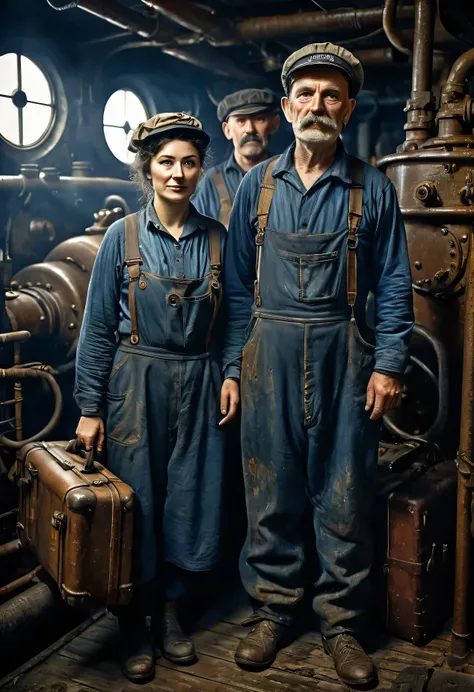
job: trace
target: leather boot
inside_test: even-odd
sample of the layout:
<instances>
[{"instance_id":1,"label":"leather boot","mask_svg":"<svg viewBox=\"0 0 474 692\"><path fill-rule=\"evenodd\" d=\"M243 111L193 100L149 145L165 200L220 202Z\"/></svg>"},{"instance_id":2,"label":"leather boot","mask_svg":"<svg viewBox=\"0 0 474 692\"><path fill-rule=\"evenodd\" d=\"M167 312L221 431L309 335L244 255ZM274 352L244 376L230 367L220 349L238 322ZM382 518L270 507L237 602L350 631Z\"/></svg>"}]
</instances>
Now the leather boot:
<instances>
[{"instance_id":1,"label":"leather boot","mask_svg":"<svg viewBox=\"0 0 474 692\"><path fill-rule=\"evenodd\" d=\"M343 633L327 639L323 636L323 645L326 653L332 656L337 674L344 683L352 687L359 687L369 685L377 681L377 677L376 670L371 660L364 651L361 646L351 634L347 633Z\"/></svg>"},{"instance_id":2,"label":"leather boot","mask_svg":"<svg viewBox=\"0 0 474 692\"><path fill-rule=\"evenodd\" d=\"M128 618L125 619L119 618L121 633L121 657L120 661L123 674L126 678L135 683L145 683L150 681L154 678L155 672L155 655L153 641L152 637L146 626L145 618L144 620L132 623Z\"/></svg>"},{"instance_id":3,"label":"leather boot","mask_svg":"<svg viewBox=\"0 0 474 692\"><path fill-rule=\"evenodd\" d=\"M269 620L259 619L246 636L239 644L235 653L235 660L238 665L244 668L249 668L253 670L260 670L269 667L275 659L278 650L287 628L283 625L274 622Z\"/></svg>"},{"instance_id":4,"label":"leather boot","mask_svg":"<svg viewBox=\"0 0 474 692\"><path fill-rule=\"evenodd\" d=\"M168 601L163 604L163 609L160 623L159 640L162 653L165 658L177 664L183 665L187 665L193 662L197 658L192 640L184 634L178 620L179 605L179 601Z\"/></svg>"}]
</instances>

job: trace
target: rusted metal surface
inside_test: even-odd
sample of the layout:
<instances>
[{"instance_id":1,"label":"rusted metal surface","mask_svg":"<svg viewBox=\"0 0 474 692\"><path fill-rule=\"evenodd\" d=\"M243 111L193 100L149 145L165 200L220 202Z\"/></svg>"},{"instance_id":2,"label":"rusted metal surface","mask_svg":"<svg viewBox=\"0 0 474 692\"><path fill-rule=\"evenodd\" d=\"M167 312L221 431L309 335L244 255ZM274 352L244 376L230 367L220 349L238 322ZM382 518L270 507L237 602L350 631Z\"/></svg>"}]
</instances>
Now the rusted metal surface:
<instances>
[{"instance_id":1,"label":"rusted metal surface","mask_svg":"<svg viewBox=\"0 0 474 692\"><path fill-rule=\"evenodd\" d=\"M256 17L249 17L236 23L236 30L242 40L268 39L290 34L309 34L317 32L348 30L352 29L358 31L382 27L382 21L383 11L382 7L359 9L345 9L314 12L301 12L293 14ZM413 7L399 7L397 14L399 19L409 19L413 17Z\"/></svg>"},{"instance_id":2,"label":"rusted metal surface","mask_svg":"<svg viewBox=\"0 0 474 692\"><path fill-rule=\"evenodd\" d=\"M18 642L24 637L26 630L32 626L39 627L48 619L61 602L57 589L52 585L41 582L34 585L23 593L16 596L0 606L0 640L4 646L7 642L9 647Z\"/></svg>"},{"instance_id":3,"label":"rusted metal surface","mask_svg":"<svg viewBox=\"0 0 474 692\"><path fill-rule=\"evenodd\" d=\"M156 20L146 17L139 13L113 0L48 0L48 4L54 9L61 11L76 8L81 9L114 25L140 35L147 38L153 36L157 31L157 24Z\"/></svg>"},{"instance_id":4,"label":"rusted metal surface","mask_svg":"<svg viewBox=\"0 0 474 692\"><path fill-rule=\"evenodd\" d=\"M43 568L40 565L32 570L28 573L20 577L12 582L0 588L0 598L4 598L6 596L16 592L33 582L39 572L41 572Z\"/></svg>"},{"instance_id":5,"label":"rusted metal surface","mask_svg":"<svg viewBox=\"0 0 474 692\"><path fill-rule=\"evenodd\" d=\"M396 27L396 18L397 14L398 0L385 0L383 11L382 22L385 34L392 45L396 49L400 52L409 56L412 56L412 50L406 43L402 34Z\"/></svg>"},{"instance_id":6,"label":"rusted metal surface","mask_svg":"<svg viewBox=\"0 0 474 692\"><path fill-rule=\"evenodd\" d=\"M203 34L208 41L222 44L232 40L235 32L233 22L226 19L218 18L210 11L201 5L195 3L188 0L142 0L147 6L151 7L170 20L191 31Z\"/></svg>"},{"instance_id":7,"label":"rusted metal surface","mask_svg":"<svg viewBox=\"0 0 474 692\"><path fill-rule=\"evenodd\" d=\"M22 545L18 538L13 540L7 543L0 545L0 557L4 557L10 555L19 551L22 547Z\"/></svg>"}]
</instances>

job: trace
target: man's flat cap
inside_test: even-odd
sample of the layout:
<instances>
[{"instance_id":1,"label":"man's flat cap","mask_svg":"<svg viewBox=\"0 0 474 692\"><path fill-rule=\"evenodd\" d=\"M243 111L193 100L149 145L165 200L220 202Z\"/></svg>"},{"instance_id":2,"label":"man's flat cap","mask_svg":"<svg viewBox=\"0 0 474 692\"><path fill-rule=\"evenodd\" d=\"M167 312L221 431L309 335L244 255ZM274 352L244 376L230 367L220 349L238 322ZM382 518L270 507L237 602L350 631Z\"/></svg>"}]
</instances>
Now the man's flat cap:
<instances>
[{"instance_id":1,"label":"man's flat cap","mask_svg":"<svg viewBox=\"0 0 474 692\"><path fill-rule=\"evenodd\" d=\"M350 96L355 97L362 87L364 79L364 72L360 61L349 51L341 46L340 46L328 42L324 43L315 43L309 44L294 52L288 57L283 66L281 76L282 83L286 93L288 94L288 80L297 70L313 66L321 66L333 67L344 73L348 80L350 85Z\"/></svg>"},{"instance_id":2,"label":"man's flat cap","mask_svg":"<svg viewBox=\"0 0 474 692\"><path fill-rule=\"evenodd\" d=\"M249 88L238 91L228 95L218 103L217 113L218 119L222 122L226 121L229 116L244 115L254 114L265 111L276 112L278 109L279 101L275 93L267 88L260 89L254 88Z\"/></svg>"},{"instance_id":3,"label":"man's flat cap","mask_svg":"<svg viewBox=\"0 0 474 692\"><path fill-rule=\"evenodd\" d=\"M148 143L151 138L167 136L178 137L183 134L187 135L191 138L199 141L203 149L209 145L210 139L209 135L203 131L201 122L193 116L180 112L174 113L162 113L154 116L145 122L141 123L134 131L129 142L128 149L133 152L137 152L143 144Z\"/></svg>"}]
</instances>

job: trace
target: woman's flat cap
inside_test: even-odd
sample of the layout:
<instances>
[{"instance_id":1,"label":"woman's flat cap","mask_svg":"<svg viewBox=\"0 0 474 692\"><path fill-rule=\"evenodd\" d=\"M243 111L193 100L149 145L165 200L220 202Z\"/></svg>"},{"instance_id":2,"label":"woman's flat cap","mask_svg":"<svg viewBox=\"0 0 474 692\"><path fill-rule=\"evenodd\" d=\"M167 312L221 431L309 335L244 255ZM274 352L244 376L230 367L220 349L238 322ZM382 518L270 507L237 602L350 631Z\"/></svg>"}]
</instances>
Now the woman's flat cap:
<instances>
[{"instance_id":1,"label":"woman's flat cap","mask_svg":"<svg viewBox=\"0 0 474 692\"><path fill-rule=\"evenodd\" d=\"M202 148L206 148L209 144L210 138L208 134L203 131L201 122L197 118L182 112L176 112L174 113L162 113L154 116L145 122L141 123L134 131L129 142L128 149L133 152L137 152L143 144L148 143L151 138L168 136L177 137L181 134L189 134L189 138L196 139L202 144Z\"/></svg>"},{"instance_id":2,"label":"woman's flat cap","mask_svg":"<svg viewBox=\"0 0 474 692\"><path fill-rule=\"evenodd\" d=\"M340 46L328 42L324 43L315 43L309 44L294 52L288 57L283 66L281 76L281 80L286 93L288 96L288 80L297 70L314 66L321 66L332 67L344 73L349 82L350 88L350 97L355 97L363 86L364 76L363 68L360 61L349 51L341 46Z\"/></svg>"}]
</instances>

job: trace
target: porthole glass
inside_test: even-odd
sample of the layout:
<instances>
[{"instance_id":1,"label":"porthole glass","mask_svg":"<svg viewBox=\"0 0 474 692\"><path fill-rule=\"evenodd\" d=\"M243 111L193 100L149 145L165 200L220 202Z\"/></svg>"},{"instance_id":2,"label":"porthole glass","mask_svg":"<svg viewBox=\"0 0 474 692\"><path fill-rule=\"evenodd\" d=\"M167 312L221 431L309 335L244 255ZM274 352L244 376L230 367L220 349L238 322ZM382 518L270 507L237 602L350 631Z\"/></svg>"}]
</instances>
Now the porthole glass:
<instances>
[{"instance_id":1,"label":"porthole glass","mask_svg":"<svg viewBox=\"0 0 474 692\"><path fill-rule=\"evenodd\" d=\"M43 141L51 128L55 115L55 103L54 94L47 76L40 66L24 55L17 53L9 53L0 56L0 134L9 143L19 148L28 148L37 145Z\"/></svg>"},{"instance_id":2,"label":"porthole glass","mask_svg":"<svg viewBox=\"0 0 474 692\"><path fill-rule=\"evenodd\" d=\"M148 119L147 112L143 103L136 93L130 90L121 89L114 92L108 100L104 108L103 121L104 135L108 146L112 154L119 160L124 163L128 164L132 162L134 158L134 154L128 151L128 144L133 130L142 122Z\"/></svg>"}]
</instances>

